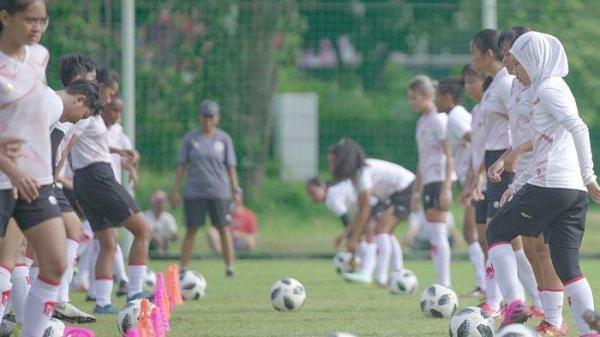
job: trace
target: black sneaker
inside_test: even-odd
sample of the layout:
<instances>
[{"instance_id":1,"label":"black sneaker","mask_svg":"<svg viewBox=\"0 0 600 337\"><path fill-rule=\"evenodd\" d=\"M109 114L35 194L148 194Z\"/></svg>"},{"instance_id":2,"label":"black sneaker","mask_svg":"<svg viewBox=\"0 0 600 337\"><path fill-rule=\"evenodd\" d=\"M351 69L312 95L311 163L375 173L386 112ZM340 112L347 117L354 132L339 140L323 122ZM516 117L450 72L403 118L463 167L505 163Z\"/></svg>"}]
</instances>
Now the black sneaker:
<instances>
[{"instance_id":1,"label":"black sneaker","mask_svg":"<svg viewBox=\"0 0 600 337\"><path fill-rule=\"evenodd\" d=\"M93 316L84 312L75 306L70 303L58 303L55 308L53 315L54 318L64 321L72 323L77 323L81 324L86 323L92 323L96 322L96 318Z\"/></svg>"},{"instance_id":2,"label":"black sneaker","mask_svg":"<svg viewBox=\"0 0 600 337\"><path fill-rule=\"evenodd\" d=\"M128 283L124 281L120 281L118 291L117 289L116 295L117 297L121 297L127 295L128 291Z\"/></svg>"},{"instance_id":3,"label":"black sneaker","mask_svg":"<svg viewBox=\"0 0 600 337\"><path fill-rule=\"evenodd\" d=\"M85 302L96 302L96 298L91 296L88 294L87 293L85 300Z\"/></svg>"},{"instance_id":4,"label":"black sneaker","mask_svg":"<svg viewBox=\"0 0 600 337\"><path fill-rule=\"evenodd\" d=\"M225 273L225 276L229 278L233 278L235 275L235 273L233 269L227 269Z\"/></svg>"}]
</instances>

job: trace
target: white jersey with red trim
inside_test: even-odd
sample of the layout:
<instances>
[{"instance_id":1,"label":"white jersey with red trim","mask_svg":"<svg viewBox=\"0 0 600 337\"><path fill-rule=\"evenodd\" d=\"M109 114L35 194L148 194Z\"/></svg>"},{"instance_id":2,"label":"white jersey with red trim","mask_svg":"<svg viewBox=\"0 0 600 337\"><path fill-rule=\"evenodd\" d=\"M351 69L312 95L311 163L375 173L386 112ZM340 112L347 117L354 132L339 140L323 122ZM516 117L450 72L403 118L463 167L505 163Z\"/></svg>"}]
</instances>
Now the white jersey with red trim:
<instances>
[{"instance_id":1,"label":"white jersey with red trim","mask_svg":"<svg viewBox=\"0 0 600 337\"><path fill-rule=\"evenodd\" d=\"M534 90L531 86L526 88L515 78L512 85L511 92L511 104L509 108L509 116L512 146L515 148L527 142L532 140L532 135L533 131L530 125L530 121L533 111L533 100ZM521 156L515 167L515 173L519 174L526 170L530 163L532 152L527 152Z\"/></svg>"},{"instance_id":2,"label":"white jersey with red trim","mask_svg":"<svg viewBox=\"0 0 600 337\"><path fill-rule=\"evenodd\" d=\"M485 92L480 103L480 108L483 112L485 117L484 121L486 138L485 146L485 150L505 150L511 146L511 134L510 136L508 109L511 103L511 87L514 76L510 75L506 68L502 68L494 77L491 83Z\"/></svg>"},{"instance_id":3,"label":"white jersey with red trim","mask_svg":"<svg viewBox=\"0 0 600 337\"><path fill-rule=\"evenodd\" d=\"M471 143L465 139L465 136L471 132L471 126L472 116L463 106L457 105L448 114L448 124L447 129L448 137L448 141L454 161L454 169L458 178L459 182L464 183L470 167L471 159Z\"/></svg>"},{"instance_id":4,"label":"white jersey with red trim","mask_svg":"<svg viewBox=\"0 0 600 337\"><path fill-rule=\"evenodd\" d=\"M40 185L47 185L53 182L51 158L51 151L49 125L49 117L43 110L46 93L46 79L45 72L49 57L47 49L40 44L26 46L24 60L20 61L0 52L0 137L14 137L24 140L21 150L21 155L17 160L17 167L24 173L32 177ZM6 174L0 172L0 189L4 190L12 187L10 180Z\"/></svg>"},{"instance_id":5,"label":"white jersey with red trim","mask_svg":"<svg viewBox=\"0 0 600 337\"><path fill-rule=\"evenodd\" d=\"M484 125L484 114L479 105L479 103L472 108L471 113L472 117L471 124L471 155L472 153L471 162L471 166L476 174L484 162L485 150L485 141L486 137ZM486 188L486 180L485 175L481 174L479 181L479 187L483 192Z\"/></svg>"},{"instance_id":6,"label":"white jersey with red trim","mask_svg":"<svg viewBox=\"0 0 600 337\"><path fill-rule=\"evenodd\" d=\"M73 148L71 153L73 168L75 170L83 168L91 164L100 162L111 163L112 159L109 149L108 138L108 130L102 117L98 115L88 118L77 123L74 127L74 134L79 137Z\"/></svg>"},{"instance_id":7,"label":"white jersey with red trim","mask_svg":"<svg viewBox=\"0 0 600 337\"><path fill-rule=\"evenodd\" d=\"M447 138L447 130L448 118L446 114L438 113L435 109L427 113L422 115L417 122L416 133L416 141L418 149L418 154L419 162L418 167L421 174L422 183L426 184L434 182L444 182L446 174L446 156L443 150L442 144Z\"/></svg>"}]
</instances>

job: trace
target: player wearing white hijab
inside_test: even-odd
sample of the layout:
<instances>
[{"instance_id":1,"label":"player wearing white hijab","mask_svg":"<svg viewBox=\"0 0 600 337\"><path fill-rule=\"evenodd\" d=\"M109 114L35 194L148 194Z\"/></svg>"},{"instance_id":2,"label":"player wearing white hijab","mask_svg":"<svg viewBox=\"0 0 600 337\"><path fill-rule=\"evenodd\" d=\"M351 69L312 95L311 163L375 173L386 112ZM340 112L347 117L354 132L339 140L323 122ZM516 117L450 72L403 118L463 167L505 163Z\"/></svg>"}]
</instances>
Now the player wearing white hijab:
<instances>
[{"instance_id":1,"label":"player wearing white hijab","mask_svg":"<svg viewBox=\"0 0 600 337\"><path fill-rule=\"evenodd\" d=\"M588 127L579 116L575 100L569 87L563 79L568 73L567 56L559 40L552 36L536 32L523 34L509 51L515 60L514 69L518 80L525 86L531 85L534 91L533 112L530 123L533 130L533 153L530 165L526 171L518 177L504 194L501 201L506 204L489 225L486 234L490 245L489 256L496 271L496 279L508 304L502 325L527 321L530 311L521 300L523 296L521 288L514 276L517 270L516 259L510 245L511 240L520 235L537 236L543 232L545 240L549 243L553 265L564 286L578 330L583 337L600 336L598 332L590 328L583 318L583 313L594 308L592 291L579 266L579 250L583 236L588 203L588 194L595 202L600 203L600 190L594 173Z\"/></svg>"}]
</instances>

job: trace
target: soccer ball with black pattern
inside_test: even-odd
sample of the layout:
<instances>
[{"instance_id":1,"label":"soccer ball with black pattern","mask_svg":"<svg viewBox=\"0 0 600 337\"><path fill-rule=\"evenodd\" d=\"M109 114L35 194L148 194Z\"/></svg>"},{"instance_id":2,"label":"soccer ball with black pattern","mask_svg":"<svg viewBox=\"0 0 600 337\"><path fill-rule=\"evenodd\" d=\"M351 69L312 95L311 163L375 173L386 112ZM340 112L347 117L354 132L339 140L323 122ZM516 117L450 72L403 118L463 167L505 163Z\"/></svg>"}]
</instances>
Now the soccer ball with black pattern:
<instances>
[{"instance_id":1,"label":"soccer ball with black pattern","mask_svg":"<svg viewBox=\"0 0 600 337\"><path fill-rule=\"evenodd\" d=\"M356 256L349 252L344 251L340 251L334 256L333 263L335 269L338 274L354 272L360 264L360 259ZM354 264L351 262L354 256Z\"/></svg>"},{"instance_id":2,"label":"soccer ball with black pattern","mask_svg":"<svg viewBox=\"0 0 600 337\"><path fill-rule=\"evenodd\" d=\"M146 292L150 293L154 293L157 281L157 276L155 272L149 269L147 271L143 281L143 290Z\"/></svg>"},{"instance_id":3,"label":"soccer ball with black pattern","mask_svg":"<svg viewBox=\"0 0 600 337\"><path fill-rule=\"evenodd\" d=\"M14 315L15 314L10 313L6 315L5 315L0 324L0 337L7 337L11 336L14 331L16 327L16 319Z\"/></svg>"},{"instance_id":4,"label":"soccer ball with black pattern","mask_svg":"<svg viewBox=\"0 0 600 337\"><path fill-rule=\"evenodd\" d=\"M137 299L129 302L120 310L117 316L117 328L121 335L125 336L130 329L138 326L141 312L141 305L142 299ZM154 304L150 303L150 311L155 307Z\"/></svg>"},{"instance_id":5,"label":"soccer ball with black pattern","mask_svg":"<svg viewBox=\"0 0 600 337\"><path fill-rule=\"evenodd\" d=\"M409 270L405 269L403 270L391 273L390 278L389 285L389 289L392 294L399 294L410 295L414 294L418 287L418 280L415 274Z\"/></svg>"},{"instance_id":6,"label":"soccer ball with black pattern","mask_svg":"<svg viewBox=\"0 0 600 337\"><path fill-rule=\"evenodd\" d=\"M306 296L306 292L304 286L298 281L292 278L287 277L279 280L270 288L270 297L272 305L277 311L294 311L300 309L304 304Z\"/></svg>"},{"instance_id":7,"label":"soccer ball with black pattern","mask_svg":"<svg viewBox=\"0 0 600 337\"><path fill-rule=\"evenodd\" d=\"M449 337L493 337L494 333L495 325L493 318L488 315L480 307L467 307L457 312L452 318L450 322Z\"/></svg>"},{"instance_id":8,"label":"soccer ball with black pattern","mask_svg":"<svg viewBox=\"0 0 600 337\"><path fill-rule=\"evenodd\" d=\"M456 310L458 306L458 300L457 296L453 290L442 285L434 284L426 289L421 296L420 306L421 310L425 315L426 317L443 318L450 318Z\"/></svg>"},{"instance_id":9,"label":"soccer ball with black pattern","mask_svg":"<svg viewBox=\"0 0 600 337\"><path fill-rule=\"evenodd\" d=\"M197 300L205 296L207 285L206 279L198 272L188 270L180 275L180 285L182 296L185 300Z\"/></svg>"},{"instance_id":10,"label":"soccer ball with black pattern","mask_svg":"<svg viewBox=\"0 0 600 337\"><path fill-rule=\"evenodd\" d=\"M532 328L522 324L511 324L502 328L496 335L498 337L539 337L540 335Z\"/></svg>"},{"instance_id":11,"label":"soccer ball with black pattern","mask_svg":"<svg viewBox=\"0 0 600 337\"><path fill-rule=\"evenodd\" d=\"M43 337L62 337L64 336L65 324L59 320L52 318L51 317L46 328L44 332Z\"/></svg>"}]
</instances>

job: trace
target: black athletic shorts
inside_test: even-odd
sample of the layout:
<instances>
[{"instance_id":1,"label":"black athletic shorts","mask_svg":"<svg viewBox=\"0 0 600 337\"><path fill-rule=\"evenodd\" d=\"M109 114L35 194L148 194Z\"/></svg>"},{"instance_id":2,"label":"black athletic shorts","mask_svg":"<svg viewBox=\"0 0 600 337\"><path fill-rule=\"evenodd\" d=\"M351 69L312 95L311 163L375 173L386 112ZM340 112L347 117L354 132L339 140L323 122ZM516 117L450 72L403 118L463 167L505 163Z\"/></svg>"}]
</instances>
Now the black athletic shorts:
<instances>
[{"instance_id":1,"label":"black athletic shorts","mask_svg":"<svg viewBox=\"0 0 600 337\"><path fill-rule=\"evenodd\" d=\"M472 200L471 203L475 210L475 220L477 224L481 224L485 225L487 221L487 202L485 198L483 200L477 200L479 201ZM486 193L487 192L483 192L484 196L485 197Z\"/></svg>"},{"instance_id":2,"label":"black athletic shorts","mask_svg":"<svg viewBox=\"0 0 600 337\"><path fill-rule=\"evenodd\" d=\"M84 218L85 216L78 202L74 191L63 187L62 190L63 194L73 208L75 212L80 218Z\"/></svg>"},{"instance_id":3,"label":"black athletic shorts","mask_svg":"<svg viewBox=\"0 0 600 337\"><path fill-rule=\"evenodd\" d=\"M52 185L45 185L39 188L39 197L31 203L29 203L21 199L15 200L12 189L4 190L0 191L0 237L4 237L9 220L12 216L16 221L20 229L24 231L37 225L38 224L51 219L60 217L61 213L59 209L57 200L53 193Z\"/></svg>"},{"instance_id":4,"label":"black athletic shorts","mask_svg":"<svg viewBox=\"0 0 600 337\"><path fill-rule=\"evenodd\" d=\"M63 190L59 185L55 184L53 186L53 192L55 196L58 203L59 208L61 212L62 213L75 212L73 207L66 197L65 196L63 192Z\"/></svg>"},{"instance_id":5,"label":"black athletic shorts","mask_svg":"<svg viewBox=\"0 0 600 337\"><path fill-rule=\"evenodd\" d=\"M491 182L488 178L486 189L487 213L487 217L490 218L494 216L500 207L500 201L503 194L512 182L514 177L514 173L504 171L501 175L501 181L497 183ZM487 173L487 169L497 161L507 150L491 150L485 151L485 161L486 175Z\"/></svg>"},{"instance_id":6,"label":"black athletic shorts","mask_svg":"<svg viewBox=\"0 0 600 337\"><path fill-rule=\"evenodd\" d=\"M140 208L130 194L116 180L112 169L109 163L101 162L91 164L83 168L75 170L74 179L74 187L76 198L91 226L93 231L97 232L108 228L120 226L123 222L131 216L140 212Z\"/></svg>"},{"instance_id":7,"label":"black athletic shorts","mask_svg":"<svg viewBox=\"0 0 600 337\"><path fill-rule=\"evenodd\" d=\"M543 232L545 241L553 246L569 248L579 248L583 238L588 202L587 192L573 189L547 188L526 184L520 191L516 193L512 200L501 208L488 226L487 235L489 244L510 241L520 235L537 237Z\"/></svg>"},{"instance_id":8,"label":"black athletic shorts","mask_svg":"<svg viewBox=\"0 0 600 337\"><path fill-rule=\"evenodd\" d=\"M404 220L407 219L411 211L410 202L411 204L411 197L414 186L414 183L412 183L403 190L392 193L386 200L380 201L372 208L372 213L377 219L381 216L384 211L391 207L393 208L394 212L393 211L394 216L400 220Z\"/></svg>"},{"instance_id":9,"label":"black athletic shorts","mask_svg":"<svg viewBox=\"0 0 600 337\"><path fill-rule=\"evenodd\" d=\"M190 198L184 198L184 209L186 220L186 226L189 228L193 228L205 225L206 212L208 212L213 226L225 226L229 225L231 218L230 212L231 206L231 200L227 199Z\"/></svg>"},{"instance_id":10,"label":"black athletic shorts","mask_svg":"<svg viewBox=\"0 0 600 337\"><path fill-rule=\"evenodd\" d=\"M424 211L425 210L433 208L441 209L440 206L440 197L442 182L435 182L429 183L424 185L423 190L422 201Z\"/></svg>"}]
</instances>

